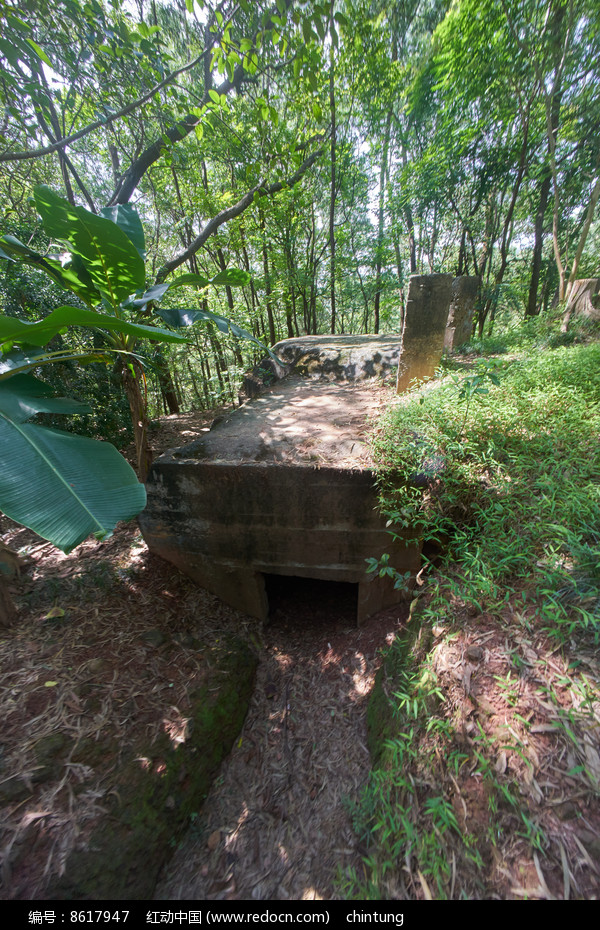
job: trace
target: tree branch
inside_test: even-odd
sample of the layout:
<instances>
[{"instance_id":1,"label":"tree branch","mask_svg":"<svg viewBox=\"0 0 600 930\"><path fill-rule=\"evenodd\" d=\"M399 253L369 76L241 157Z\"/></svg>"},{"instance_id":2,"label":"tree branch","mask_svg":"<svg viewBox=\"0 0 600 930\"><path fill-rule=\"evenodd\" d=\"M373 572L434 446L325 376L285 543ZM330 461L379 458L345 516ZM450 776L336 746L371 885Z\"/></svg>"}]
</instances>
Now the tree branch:
<instances>
[{"instance_id":1,"label":"tree branch","mask_svg":"<svg viewBox=\"0 0 600 930\"><path fill-rule=\"evenodd\" d=\"M18 161L29 160L53 153L69 145L99 128L107 125L127 115L146 103L162 89L170 84L180 75L191 69L201 62L203 58L209 54L210 49L206 49L200 55L170 74L141 97L114 113L90 123L86 127L47 146L22 152L6 152L0 154L0 163Z\"/></svg>"},{"instance_id":2,"label":"tree branch","mask_svg":"<svg viewBox=\"0 0 600 930\"><path fill-rule=\"evenodd\" d=\"M113 193L107 205L123 204L129 201L141 179L148 170L163 154L165 147L165 138L174 144L182 140L197 126L202 122L202 117L190 114L165 132L153 143L141 153L123 176L118 187ZM241 64L235 68L233 81L227 79L215 89L219 95L226 94L240 86L246 74ZM205 106L211 98L207 89L200 100L200 107Z\"/></svg>"},{"instance_id":3,"label":"tree branch","mask_svg":"<svg viewBox=\"0 0 600 930\"><path fill-rule=\"evenodd\" d=\"M271 196L296 184L323 153L325 149L321 148L305 159L296 172L287 179L265 186L264 180L250 190L235 204L219 213L208 222L197 237L190 243L189 247L164 264L156 276L156 283L162 283L168 275L192 257L222 225L242 214L253 202L256 195L260 197Z\"/></svg>"}]
</instances>

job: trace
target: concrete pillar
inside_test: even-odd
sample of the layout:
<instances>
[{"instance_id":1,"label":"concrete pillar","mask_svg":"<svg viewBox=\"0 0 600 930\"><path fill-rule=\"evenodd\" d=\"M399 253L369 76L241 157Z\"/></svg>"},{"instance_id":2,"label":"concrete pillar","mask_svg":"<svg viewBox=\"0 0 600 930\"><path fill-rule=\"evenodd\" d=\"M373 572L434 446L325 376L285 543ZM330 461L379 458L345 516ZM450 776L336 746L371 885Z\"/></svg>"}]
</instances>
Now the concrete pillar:
<instances>
[{"instance_id":1,"label":"concrete pillar","mask_svg":"<svg viewBox=\"0 0 600 930\"><path fill-rule=\"evenodd\" d=\"M440 363L444 347L444 340L451 297L453 276L449 274L435 274L431 275L412 275L409 280L409 289L402 338L402 348L398 371L397 392L402 393L408 390L411 382L415 379L423 379L432 377Z\"/></svg>"},{"instance_id":2,"label":"concrete pillar","mask_svg":"<svg viewBox=\"0 0 600 930\"><path fill-rule=\"evenodd\" d=\"M475 303L481 280L479 276L461 276L454 278L452 284L452 294L445 336L444 347L449 353L455 348L468 342L471 337Z\"/></svg>"}]
</instances>

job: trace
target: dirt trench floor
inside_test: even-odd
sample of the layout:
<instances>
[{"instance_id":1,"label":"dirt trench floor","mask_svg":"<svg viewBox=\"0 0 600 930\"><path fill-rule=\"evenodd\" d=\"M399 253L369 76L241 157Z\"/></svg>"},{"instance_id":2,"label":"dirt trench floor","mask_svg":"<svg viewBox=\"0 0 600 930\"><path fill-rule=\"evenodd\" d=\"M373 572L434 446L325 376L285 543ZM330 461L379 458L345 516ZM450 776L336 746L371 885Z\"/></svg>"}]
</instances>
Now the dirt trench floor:
<instances>
[{"instance_id":1,"label":"dirt trench floor","mask_svg":"<svg viewBox=\"0 0 600 930\"><path fill-rule=\"evenodd\" d=\"M358 796L371 768L366 742L366 704L379 662L380 648L385 646L404 619L402 611L387 610L358 631L352 623L355 608L353 586L289 579L271 594L272 622L261 632L261 658L253 700L242 732L193 827L172 860L156 893L157 899L230 899L281 900L336 899L339 881L350 868L361 874L361 850L351 826L349 806Z\"/></svg>"}]
</instances>

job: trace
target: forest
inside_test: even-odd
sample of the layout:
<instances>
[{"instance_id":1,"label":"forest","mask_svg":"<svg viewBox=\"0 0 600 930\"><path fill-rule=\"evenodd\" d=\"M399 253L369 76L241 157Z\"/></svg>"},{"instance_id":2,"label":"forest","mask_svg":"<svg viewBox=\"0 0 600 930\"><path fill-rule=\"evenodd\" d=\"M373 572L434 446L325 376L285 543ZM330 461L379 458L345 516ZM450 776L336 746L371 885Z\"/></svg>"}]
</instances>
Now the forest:
<instances>
[{"instance_id":1,"label":"forest","mask_svg":"<svg viewBox=\"0 0 600 930\"><path fill-rule=\"evenodd\" d=\"M186 271L210 280L229 268L249 274L243 287L187 285L170 305L219 313L268 345L298 333L400 333L409 274L441 271L481 276L477 332L490 334L500 313L532 318L567 298L573 281L596 274L597 234L594 218L600 191L598 20L595 4L578 2L489 2L258 3L60 2L49 17L45 2L4 3L1 48L4 111L1 134L3 231L45 254L50 240L37 220L32 190L41 183L94 214L127 206L135 208L145 232L145 284L157 287ZM240 373L256 358L257 348L210 323L192 328L191 344L166 346L144 355L151 415L235 400ZM2 282L4 312L37 321L65 299L54 281L17 261L6 266ZM133 319L152 319L157 303L151 302L128 314Z\"/></svg>"},{"instance_id":2,"label":"forest","mask_svg":"<svg viewBox=\"0 0 600 930\"><path fill-rule=\"evenodd\" d=\"M471 342L441 365L439 388L409 396L402 423L391 410L378 431L382 507L392 527L419 526L434 575L412 604L429 636L400 635L385 662L396 710L381 711L382 685L376 685L378 747L368 786L347 808L363 852L321 891L350 899L477 897L590 898L598 893L599 698L597 654L600 608L597 519L600 515L598 326L574 314L575 282L600 276L600 10L593 0L55 0L0 0L0 505L8 544L21 523L73 557L142 509L155 432L167 416L195 416L194 425L237 402L243 377L282 339L301 335L402 333L410 275L442 272L479 278ZM443 497L403 497L387 478L414 469L411 429L422 430L448 458ZM55 594L17 594L18 605L42 603L47 627L84 593L56 580ZM496 649L485 698L471 688L484 653ZM14 625L14 608L0 574L0 632ZM531 697L542 663L544 703ZM448 669L463 663L461 697ZM24 829L16 819L8 854ZM23 895L47 887L23 880ZM71 489L87 475L77 501Z\"/></svg>"}]
</instances>

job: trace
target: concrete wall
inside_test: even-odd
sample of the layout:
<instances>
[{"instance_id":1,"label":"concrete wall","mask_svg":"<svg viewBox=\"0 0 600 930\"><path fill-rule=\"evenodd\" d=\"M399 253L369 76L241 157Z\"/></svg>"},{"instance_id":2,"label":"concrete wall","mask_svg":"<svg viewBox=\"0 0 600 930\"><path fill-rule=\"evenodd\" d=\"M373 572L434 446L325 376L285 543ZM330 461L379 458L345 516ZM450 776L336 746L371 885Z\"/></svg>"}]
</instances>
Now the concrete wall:
<instances>
[{"instance_id":1,"label":"concrete wall","mask_svg":"<svg viewBox=\"0 0 600 930\"><path fill-rule=\"evenodd\" d=\"M455 278L452 283L452 293L445 335L444 348L449 351L468 342L471 337L476 300L481 280L479 276L460 276Z\"/></svg>"},{"instance_id":2,"label":"concrete wall","mask_svg":"<svg viewBox=\"0 0 600 930\"><path fill-rule=\"evenodd\" d=\"M433 376L441 360L452 291L453 276L448 274L436 274L432 275L412 275L409 280L409 287L402 338L402 348L399 364L397 382L397 392L402 393L408 390L413 379L425 379Z\"/></svg>"},{"instance_id":3,"label":"concrete wall","mask_svg":"<svg viewBox=\"0 0 600 930\"><path fill-rule=\"evenodd\" d=\"M332 467L285 466L251 463L238 465L176 459L166 454L153 464L147 484L148 506L139 518L142 533L152 551L172 562L207 589L235 607L264 621L269 616L263 573L357 583L359 587L357 620L360 624L372 614L402 600L389 578L380 579L366 574L366 559L390 553L390 562L399 572L417 572L420 562L420 541L408 537L405 543L393 540L376 508L377 500L373 473L367 469L339 469Z\"/></svg>"},{"instance_id":4,"label":"concrete wall","mask_svg":"<svg viewBox=\"0 0 600 930\"><path fill-rule=\"evenodd\" d=\"M384 378L392 376L398 364L402 343L400 334L354 336L348 335L330 335L304 336L282 340L272 347L272 351L281 361L281 365L271 358L264 359L250 372L245 374L242 390L246 398L256 398L277 381L292 374L318 379L341 382L350 381L359 381L375 377Z\"/></svg>"}]
</instances>

